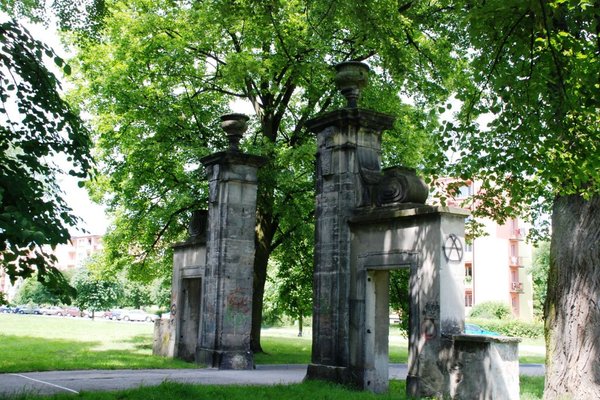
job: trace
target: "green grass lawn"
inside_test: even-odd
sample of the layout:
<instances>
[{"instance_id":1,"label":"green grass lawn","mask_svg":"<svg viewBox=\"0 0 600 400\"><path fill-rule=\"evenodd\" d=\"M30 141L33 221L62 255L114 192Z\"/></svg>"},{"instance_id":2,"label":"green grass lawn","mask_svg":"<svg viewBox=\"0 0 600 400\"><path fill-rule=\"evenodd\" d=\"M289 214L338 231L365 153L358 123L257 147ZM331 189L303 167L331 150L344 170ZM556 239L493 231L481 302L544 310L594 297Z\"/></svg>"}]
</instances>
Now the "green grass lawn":
<instances>
[{"instance_id":1,"label":"green grass lawn","mask_svg":"<svg viewBox=\"0 0 600 400\"><path fill-rule=\"evenodd\" d=\"M13 372L78 369L161 368L196 368L196 365L181 361L152 356L153 325L148 323L115 322L99 319L94 321L87 319L0 314L0 372ZM274 328L263 330L262 343L264 353L254 355L257 364L306 364L310 362L311 342L311 330L307 329L303 337L297 337L295 329ZM528 339L521 344L520 361L527 363L544 363L543 341ZM392 329L390 335L390 363L407 363L407 338L402 337L396 330Z\"/></svg>"},{"instance_id":2,"label":"green grass lawn","mask_svg":"<svg viewBox=\"0 0 600 400\"><path fill-rule=\"evenodd\" d=\"M0 373L34 371L87 369L198 368L195 364L165 358L152 355L153 325L148 323L126 323L98 320L0 314ZM307 398L336 400L371 399L405 399L405 381L391 381L389 394L379 395L353 391L337 386L319 382L306 382L301 384L285 386L254 386L250 387L186 385L165 382L157 388L143 388L111 393L83 393L79 395L62 395L51 397L27 395L10 398L22 400L53 399L118 399L163 400L188 398L199 399L302 399ZM311 340L310 329L301 337L297 337L295 330L278 328L263 330L262 343L265 353L254 355L258 364L281 364L306 363L310 362ZM526 400L540 399L543 391L543 378L521 377L521 399ZM390 362L405 363L407 358L407 340L392 330L390 338ZM524 341L525 346L533 353L540 352L538 341ZM533 354L526 359L534 357L543 360L542 356Z\"/></svg>"},{"instance_id":3,"label":"green grass lawn","mask_svg":"<svg viewBox=\"0 0 600 400\"><path fill-rule=\"evenodd\" d=\"M543 338L531 339L525 337L519 345L519 359L521 363L534 363L545 364L545 343Z\"/></svg>"},{"instance_id":4,"label":"green grass lawn","mask_svg":"<svg viewBox=\"0 0 600 400\"><path fill-rule=\"evenodd\" d=\"M195 368L195 365L178 360L169 359L152 355L153 325L149 323L132 323L74 318L50 317L24 315L0 314L0 372L12 372L85 369L117 369L126 368L131 369L154 368Z\"/></svg>"},{"instance_id":5,"label":"green grass lawn","mask_svg":"<svg viewBox=\"0 0 600 400\"><path fill-rule=\"evenodd\" d=\"M312 341L312 337L310 329L306 331L303 337L296 337L297 330L281 328L262 329L261 342L264 353L255 354L255 362L259 364L310 364ZM408 341L398 335L391 338L389 347L390 363L406 363L408 358Z\"/></svg>"},{"instance_id":6,"label":"green grass lawn","mask_svg":"<svg viewBox=\"0 0 600 400\"><path fill-rule=\"evenodd\" d=\"M406 400L404 381L390 381L390 389L388 393L378 395L367 392L354 391L341 386L322 382L310 381L299 384L266 386L240 386L234 385L222 386L194 385L166 382L156 387L145 387L115 392L84 392L77 395L65 394L50 396L22 395L9 398L12 400L73 400L77 399L92 400L177 400L182 399L239 400L255 399L292 400L310 399L327 400L384 400L389 399ZM543 378L522 378L521 393L521 400L538 400L542 398Z\"/></svg>"}]
</instances>

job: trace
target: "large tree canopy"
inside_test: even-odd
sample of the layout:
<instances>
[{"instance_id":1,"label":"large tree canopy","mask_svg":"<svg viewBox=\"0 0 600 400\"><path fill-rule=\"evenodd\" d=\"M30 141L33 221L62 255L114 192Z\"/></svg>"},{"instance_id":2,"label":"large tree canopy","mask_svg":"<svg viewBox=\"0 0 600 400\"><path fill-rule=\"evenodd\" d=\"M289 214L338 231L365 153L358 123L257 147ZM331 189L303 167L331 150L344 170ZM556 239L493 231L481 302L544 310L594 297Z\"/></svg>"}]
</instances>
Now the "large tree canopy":
<instances>
[{"instance_id":1,"label":"large tree canopy","mask_svg":"<svg viewBox=\"0 0 600 400\"><path fill-rule=\"evenodd\" d=\"M452 93L462 104L454 121L446 124L433 160L442 173L466 179L482 179L484 187L476 196L477 212L501 220L521 214L533 220L552 210L554 223L546 313L549 357L546 397L551 398L565 394L584 399L598 392L598 374L593 361L598 359L600 273L598 253L600 158L599 2L588 0L465 0L420 2L376 1L169 1L112 1L106 23L97 40L79 48L80 99L97 119L98 149L104 175L93 188L118 217L108 241L114 260L147 267L143 275L160 274L169 263L165 244L181 236L188 211L204 204L206 194L198 159L223 144L215 122L234 98L247 101L255 115L243 148L267 156L270 163L261 171L255 267L253 349L259 351L258 332L268 257L299 247L282 245L305 238L296 224L310 220L314 142L302 127L306 120L341 103L333 92L330 65L345 60L364 60L373 67L373 78L361 105L399 116L394 130L386 134L386 161L416 166L430 150L433 115L419 107L445 100ZM397 93L413 97L417 107L402 105ZM491 116L491 122L482 126L481 115Z\"/></svg>"},{"instance_id":2,"label":"large tree canopy","mask_svg":"<svg viewBox=\"0 0 600 400\"><path fill-rule=\"evenodd\" d=\"M597 338L600 334L600 194L600 1L558 0L544 1L500 0L494 1L455 1L455 18L444 27L457 45L470 52L464 84L457 87L457 98L463 101L457 122L447 123L438 159L446 173L466 179L481 179L484 188L475 198L477 212L502 220L520 214L527 216L533 221L541 215L552 212L550 271L545 311L548 356L545 398L591 398L600 394L600 376L597 365L600 349ZM483 114L491 114L491 121L485 126L479 126L476 119ZM453 162L447 159L449 147L460 156Z\"/></svg>"},{"instance_id":3,"label":"large tree canopy","mask_svg":"<svg viewBox=\"0 0 600 400\"><path fill-rule=\"evenodd\" d=\"M80 47L78 53L79 99L96 119L97 151L103 175L93 186L96 197L105 202L116 217L114 228L105 240L114 267L132 266L132 271L148 277L170 272L169 244L181 238L191 209L204 207L207 195L199 158L223 146L222 135L216 123L234 99L244 101L254 113L249 131L242 146L247 151L266 156L270 162L260 172L256 253L254 271L253 350L260 351L259 340L263 295L268 259L276 249L281 257L300 246L283 244L306 240L306 229L298 229L299 224L312 224L313 200L314 138L303 129L304 121L341 103L332 81L331 65L345 60L366 60L375 72L361 105L397 115L395 129L387 134L386 162L420 165L431 144L433 114L401 102L397 93L413 96L418 105L447 96L443 83L453 70L453 59L445 40L427 29L441 14L441 3L399 6L396 1L201 1L133 1L111 1L100 38Z\"/></svg>"},{"instance_id":4,"label":"large tree canopy","mask_svg":"<svg viewBox=\"0 0 600 400\"><path fill-rule=\"evenodd\" d=\"M458 116L459 122L447 123L442 149L452 149L459 154L455 163L442 162L452 173L466 179L481 178L485 185L476 199L481 201L477 208L482 213L496 216L500 219L521 214L537 217L551 210L553 198L557 195L581 195L588 199L600 191L600 119L598 113L600 105L598 15L598 2L578 1L466 1L455 3L461 18L455 18L452 32L459 46L470 49L469 79L457 88L457 98L464 102ZM491 122L479 127L477 118L483 114L491 115Z\"/></svg>"},{"instance_id":5,"label":"large tree canopy","mask_svg":"<svg viewBox=\"0 0 600 400\"><path fill-rule=\"evenodd\" d=\"M87 177L91 164L90 151L91 143L87 131L78 117L60 95L60 86L56 78L45 65L52 63L69 74L69 67L49 47L34 39L26 29L14 20L5 17L0 25L0 254L1 266L13 281L19 277L29 277L37 270L39 280L56 292L60 291L65 302L73 293L60 273L52 266L54 259L44 246L55 246L69 239L68 227L76 225L77 221L64 201L57 180L59 174L64 173L83 179Z\"/></svg>"}]
</instances>

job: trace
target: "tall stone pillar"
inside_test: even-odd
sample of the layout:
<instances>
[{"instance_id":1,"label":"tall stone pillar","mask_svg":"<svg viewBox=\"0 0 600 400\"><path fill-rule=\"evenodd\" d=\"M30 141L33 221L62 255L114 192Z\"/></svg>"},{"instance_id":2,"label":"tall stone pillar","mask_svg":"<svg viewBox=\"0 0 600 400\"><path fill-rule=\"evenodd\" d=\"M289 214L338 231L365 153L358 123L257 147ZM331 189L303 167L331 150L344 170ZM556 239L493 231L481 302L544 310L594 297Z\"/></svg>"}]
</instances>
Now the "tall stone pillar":
<instances>
[{"instance_id":1,"label":"tall stone pillar","mask_svg":"<svg viewBox=\"0 0 600 400\"><path fill-rule=\"evenodd\" d=\"M349 296L351 275L350 266L350 229L348 222L354 209L366 203L370 203L381 174L380 163L381 132L392 127L394 117L355 107L360 89L366 82L367 66L359 63L344 63L338 67L337 85L348 100L348 107L317 117L307 123L308 129L317 134L316 242L315 253L312 360L307 372L307 378L351 383L349 334L350 330L350 309Z\"/></svg>"},{"instance_id":2,"label":"tall stone pillar","mask_svg":"<svg viewBox=\"0 0 600 400\"><path fill-rule=\"evenodd\" d=\"M336 83L348 100L348 107L311 120L306 126L317 135L316 244L315 252L312 359L307 371L307 378L327 380L374 392L388 391L389 271L404 268L410 269L409 364L407 391L409 397L424 397L462 399L518 399L518 360L515 340L505 338L494 339L464 335L464 266L463 261L464 221L469 213L464 210L424 205L429 190L414 171L403 167L380 169L381 132L392 127L393 117L356 107L361 88L366 82L367 67L359 63L344 63L337 66Z\"/></svg>"},{"instance_id":3,"label":"tall stone pillar","mask_svg":"<svg viewBox=\"0 0 600 400\"><path fill-rule=\"evenodd\" d=\"M230 148L226 151L213 154L202 159L209 179L209 195L206 267L203 283L203 296L198 348L196 360L211 367L223 369L252 369L254 366L250 343L256 214L257 184L257 169L266 161L262 157L240 153L238 149L238 142L246 128L247 116L239 114L231 114L222 117L222 126L230 140Z\"/></svg>"}]
</instances>

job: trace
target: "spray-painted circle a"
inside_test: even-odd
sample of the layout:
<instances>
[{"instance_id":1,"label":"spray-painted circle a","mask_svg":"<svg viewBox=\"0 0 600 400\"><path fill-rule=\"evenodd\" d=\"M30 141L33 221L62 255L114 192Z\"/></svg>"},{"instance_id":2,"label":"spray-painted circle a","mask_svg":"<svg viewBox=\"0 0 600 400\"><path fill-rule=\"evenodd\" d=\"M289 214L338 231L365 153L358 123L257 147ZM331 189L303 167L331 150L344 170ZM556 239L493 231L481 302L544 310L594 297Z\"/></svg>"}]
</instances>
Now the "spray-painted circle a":
<instances>
[{"instance_id":1,"label":"spray-painted circle a","mask_svg":"<svg viewBox=\"0 0 600 400\"><path fill-rule=\"evenodd\" d=\"M461 240L454 234L449 234L447 238L443 247L445 256L448 261L455 261L457 262L462 261L464 252Z\"/></svg>"}]
</instances>

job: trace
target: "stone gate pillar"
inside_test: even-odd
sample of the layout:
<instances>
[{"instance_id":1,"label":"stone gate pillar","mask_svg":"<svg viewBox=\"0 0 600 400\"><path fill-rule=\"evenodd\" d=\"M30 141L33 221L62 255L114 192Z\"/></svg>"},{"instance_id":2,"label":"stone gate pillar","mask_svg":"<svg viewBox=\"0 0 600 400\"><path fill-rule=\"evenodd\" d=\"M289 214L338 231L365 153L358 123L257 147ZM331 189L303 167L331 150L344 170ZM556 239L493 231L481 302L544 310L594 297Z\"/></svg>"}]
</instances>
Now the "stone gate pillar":
<instances>
[{"instance_id":1,"label":"stone gate pillar","mask_svg":"<svg viewBox=\"0 0 600 400\"><path fill-rule=\"evenodd\" d=\"M413 170L404 167L380 168L381 131L391 128L393 119L389 116L355 107L361 88L366 82L367 66L352 62L338 65L337 85L348 100L348 107L316 118L306 124L317 135L316 241L315 252L312 361L307 370L307 378L327 380L374 392L385 392L388 388L389 274L392 269L410 268L409 367L406 392L411 397L424 397L461 399L518 399L518 359L515 339L480 337L464 334L464 266L463 262L464 222L469 213L464 210L424 205L429 190Z\"/></svg>"},{"instance_id":2,"label":"stone gate pillar","mask_svg":"<svg viewBox=\"0 0 600 400\"><path fill-rule=\"evenodd\" d=\"M393 126L393 116L357 108L356 103L360 89L366 82L368 67L360 63L343 63L339 68L337 83L348 100L348 107L324 115L307 122L307 128L317 134L316 235L313 307L313 326L312 359L307 372L307 379L322 379L352 384L350 364L350 313L349 294L351 281L350 260L350 229L348 222L354 209L371 200L380 175L380 158L381 132Z\"/></svg>"},{"instance_id":3,"label":"stone gate pillar","mask_svg":"<svg viewBox=\"0 0 600 400\"><path fill-rule=\"evenodd\" d=\"M247 116L240 114L230 114L222 117L222 126L230 140L230 148L226 151L213 154L201 160L207 171L209 182L209 195L206 266L203 283L203 300L196 361L219 369L252 369L254 366L250 343L256 214L257 184L257 170L265 161L263 157L240 153L238 143L246 127Z\"/></svg>"}]
</instances>

